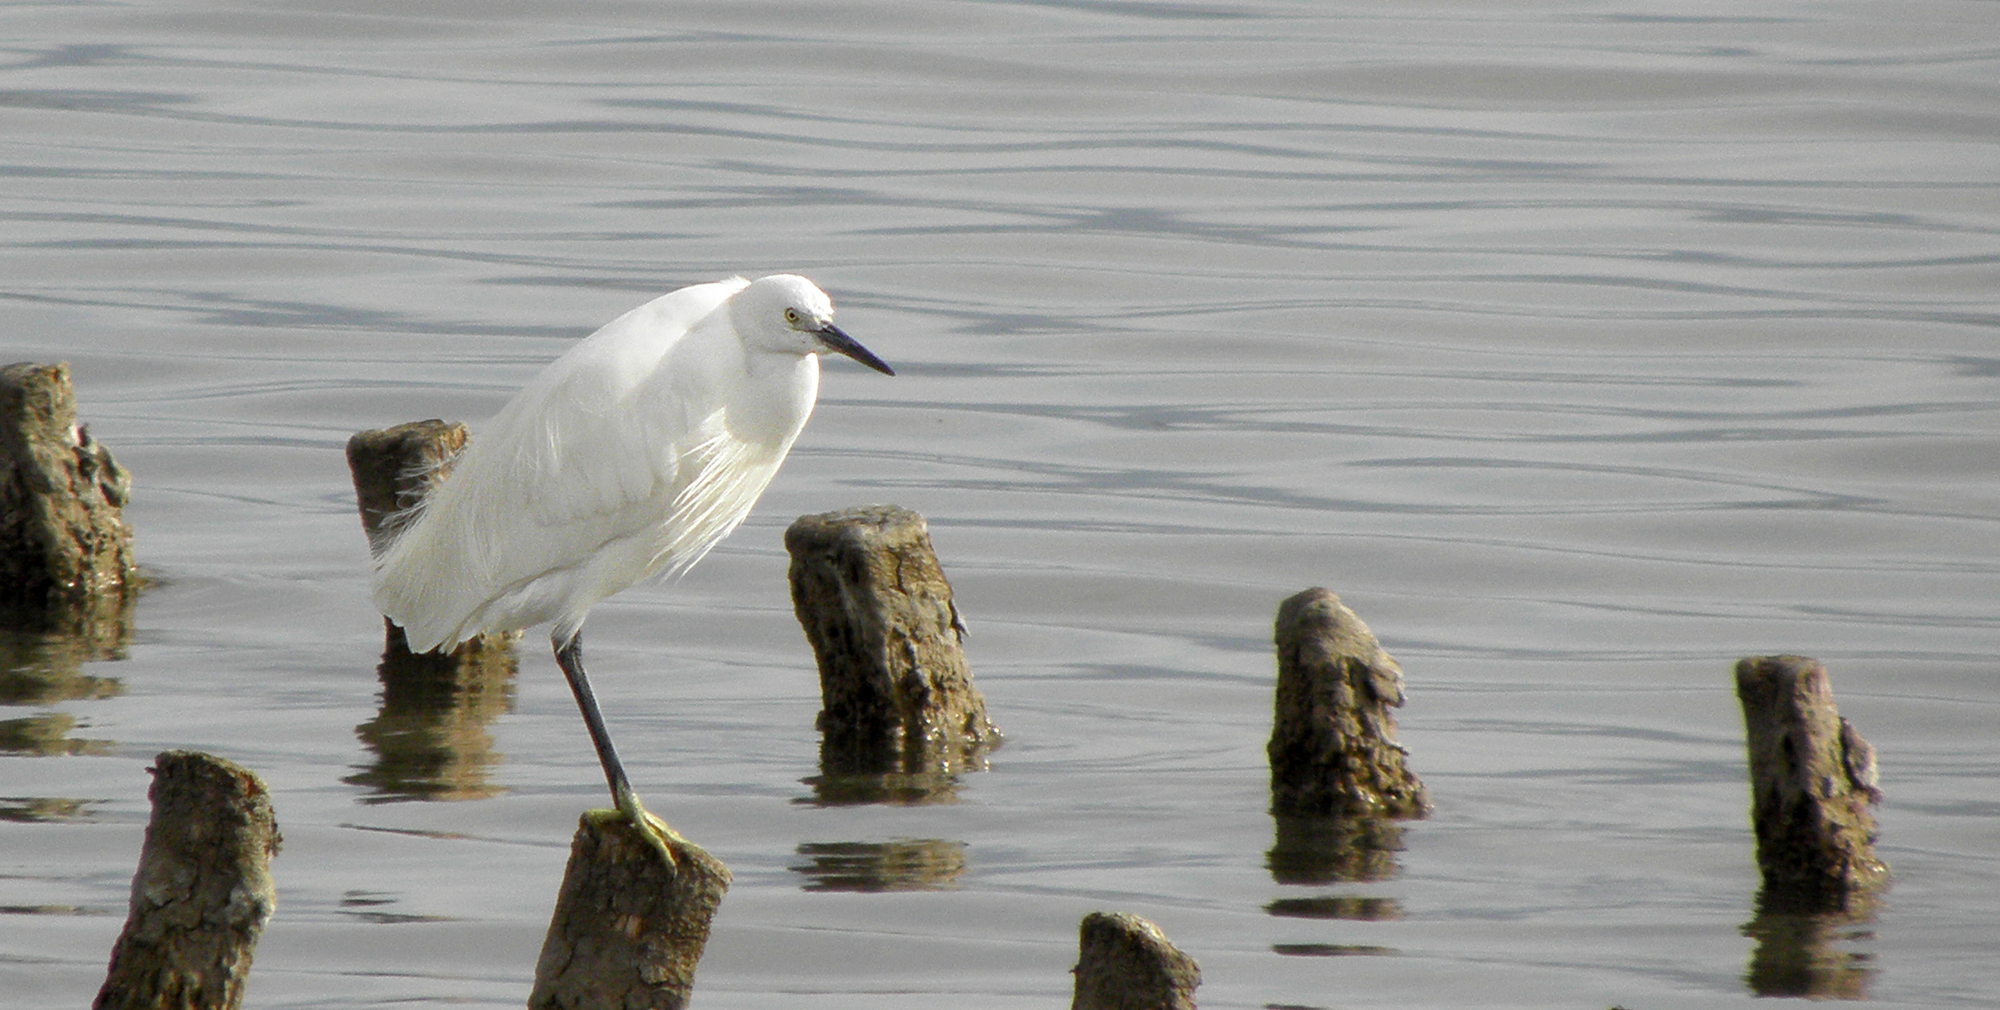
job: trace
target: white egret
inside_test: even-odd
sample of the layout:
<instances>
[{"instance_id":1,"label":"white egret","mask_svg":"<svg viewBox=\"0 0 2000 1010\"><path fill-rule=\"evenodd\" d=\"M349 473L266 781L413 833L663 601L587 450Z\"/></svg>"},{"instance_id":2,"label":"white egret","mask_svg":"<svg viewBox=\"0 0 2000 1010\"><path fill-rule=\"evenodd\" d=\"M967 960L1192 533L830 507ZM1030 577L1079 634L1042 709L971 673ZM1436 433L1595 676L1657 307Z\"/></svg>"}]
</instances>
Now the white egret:
<instances>
[{"instance_id":1,"label":"white egret","mask_svg":"<svg viewBox=\"0 0 2000 1010\"><path fill-rule=\"evenodd\" d=\"M776 274L752 282L737 278L683 288L629 311L568 350L524 387L456 459L447 478L401 519L400 531L375 559L372 597L380 610L404 629L413 652L450 648L474 635L553 622L551 645L579 705L618 808L665 854L664 825L645 811L630 787L590 688L582 659L581 628L592 605L650 576L679 574L694 564L744 519L781 464L816 403L820 352L835 351L891 376L894 370L834 325L829 297L804 277Z\"/></svg>"}]
</instances>

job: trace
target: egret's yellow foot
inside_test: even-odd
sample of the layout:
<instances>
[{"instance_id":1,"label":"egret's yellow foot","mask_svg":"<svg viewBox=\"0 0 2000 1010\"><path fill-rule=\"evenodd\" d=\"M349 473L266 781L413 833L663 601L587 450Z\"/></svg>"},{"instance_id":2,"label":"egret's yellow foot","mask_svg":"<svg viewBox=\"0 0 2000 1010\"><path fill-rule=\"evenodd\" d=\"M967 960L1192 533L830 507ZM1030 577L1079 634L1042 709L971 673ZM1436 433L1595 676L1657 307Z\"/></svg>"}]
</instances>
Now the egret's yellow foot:
<instances>
[{"instance_id":1,"label":"egret's yellow foot","mask_svg":"<svg viewBox=\"0 0 2000 1010\"><path fill-rule=\"evenodd\" d=\"M658 852L666 866L671 870L678 870L678 862L669 845L669 841L687 843L664 821L644 808L635 795L629 792L617 797L618 807L614 809L591 809L585 814L595 823L602 824L611 820L624 819Z\"/></svg>"}]
</instances>

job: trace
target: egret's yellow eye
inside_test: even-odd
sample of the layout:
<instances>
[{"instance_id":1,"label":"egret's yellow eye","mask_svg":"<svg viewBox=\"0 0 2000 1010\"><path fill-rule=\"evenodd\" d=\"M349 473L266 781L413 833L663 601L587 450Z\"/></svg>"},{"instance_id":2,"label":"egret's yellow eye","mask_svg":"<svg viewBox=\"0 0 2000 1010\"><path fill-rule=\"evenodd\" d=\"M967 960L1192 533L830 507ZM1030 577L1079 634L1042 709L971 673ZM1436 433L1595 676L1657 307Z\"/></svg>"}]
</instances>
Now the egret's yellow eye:
<instances>
[{"instance_id":1,"label":"egret's yellow eye","mask_svg":"<svg viewBox=\"0 0 2000 1010\"><path fill-rule=\"evenodd\" d=\"M784 317L788 324L796 326L799 322L800 317L796 309L787 308L784 313Z\"/></svg>"}]
</instances>

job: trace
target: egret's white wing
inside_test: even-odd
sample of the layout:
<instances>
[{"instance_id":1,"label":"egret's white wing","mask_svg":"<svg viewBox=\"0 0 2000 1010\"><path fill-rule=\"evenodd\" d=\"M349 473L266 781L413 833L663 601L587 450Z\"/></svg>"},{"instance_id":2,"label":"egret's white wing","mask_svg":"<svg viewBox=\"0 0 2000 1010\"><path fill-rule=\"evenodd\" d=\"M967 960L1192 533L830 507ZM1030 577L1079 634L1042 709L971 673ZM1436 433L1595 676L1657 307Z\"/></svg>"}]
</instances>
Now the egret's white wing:
<instances>
[{"instance_id":1,"label":"egret's white wing","mask_svg":"<svg viewBox=\"0 0 2000 1010\"><path fill-rule=\"evenodd\" d=\"M742 519L715 501L755 500L779 461L741 460L751 470L730 481L698 481L703 466L742 455L719 428L721 411L710 381L675 382L673 402L642 402L641 394L664 368L685 364L673 353L690 327L696 326L746 283L738 279L678 291L632 311L585 339L532 380L470 444L415 518L377 561L376 604L406 630L413 650L451 644L479 632L574 616L562 611L580 602L582 609L666 564L682 569ZM670 522L675 513L701 520L691 527ZM681 496L688 484L707 490Z\"/></svg>"}]
</instances>

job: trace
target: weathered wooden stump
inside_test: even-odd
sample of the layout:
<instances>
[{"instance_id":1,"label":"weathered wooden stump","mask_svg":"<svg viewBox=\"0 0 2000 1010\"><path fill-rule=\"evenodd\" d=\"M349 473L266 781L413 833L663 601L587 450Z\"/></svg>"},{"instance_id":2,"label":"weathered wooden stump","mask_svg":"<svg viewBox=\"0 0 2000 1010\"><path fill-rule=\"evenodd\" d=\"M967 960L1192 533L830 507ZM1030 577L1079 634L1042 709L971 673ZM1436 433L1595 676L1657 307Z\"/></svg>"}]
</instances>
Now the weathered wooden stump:
<instances>
[{"instance_id":1,"label":"weathered wooden stump","mask_svg":"<svg viewBox=\"0 0 2000 1010\"><path fill-rule=\"evenodd\" d=\"M265 786L255 774L233 763L198 752L172 751L158 755L149 794L154 808L133 885L128 919L112 953L108 976L95 1001L94 1010L233 1010L240 1005L256 941L275 908L276 894L267 863L281 843Z\"/></svg>"},{"instance_id":2,"label":"weathered wooden stump","mask_svg":"<svg viewBox=\"0 0 2000 1010\"><path fill-rule=\"evenodd\" d=\"M632 1010L678 1010L688 1004L695 969L706 942L711 920L732 878L724 865L699 847L670 833L667 842L675 863L671 866L624 816L610 811L592 811L582 816L557 904L540 957L529 1003L531 1010L597 1010L608 1006Z\"/></svg>"},{"instance_id":3,"label":"weathered wooden stump","mask_svg":"<svg viewBox=\"0 0 2000 1010\"><path fill-rule=\"evenodd\" d=\"M346 453L361 519L372 553L378 554L395 537L400 519L449 473L451 464L468 440L468 430L463 424L431 419L356 433L347 444ZM495 650L510 651L520 632L476 636L450 651L449 657L475 667L497 665L512 669L512 660L488 655ZM403 630L385 617L385 663L410 654Z\"/></svg>"},{"instance_id":4,"label":"weathered wooden stump","mask_svg":"<svg viewBox=\"0 0 2000 1010\"><path fill-rule=\"evenodd\" d=\"M796 614L815 653L822 685L822 766L827 775L921 775L978 766L984 749L999 741L999 731L988 721L982 696L974 686L959 643L964 631L921 515L895 506L873 506L800 517L786 532L785 542L791 556L790 585Z\"/></svg>"},{"instance_id":5,"label":"weathered wooden stump","mask_svg":"<svg viewBox=\"0 0 2000 1010\"><path fill-rule=\"evenodd\" d=\"M29 623L62 627L89 622L95 610L109 605L115 610L140 581L132 551L132 531L120 514L131 489L128 475L78 421L67 364L19 363L0 368L0 606L28 617L44 617Z\"/></svg>"},{"instance_id":6,"label":"weathered wooden stump","mask_svg":"<svg viewBox=\"0 0 2000 1010\"><path fill-rule=\"evenodd\" d=\"M1836 911L1887 880L1888 868L1872 851L1877 829L1870 808L1880 798L1873 750L1836 710L1825 668L1817 660L1799 656L1746 657L1735 666L1737 691L1745 719L1758 861L1763 875L1763 903L1768 909L1804 912Z\"/></svg>"},{"instance_id":7,"label":"weathered wooden stump","mask_svg":"<svg viewBox=\"0 0 2000 1010\"><path fill-rule=\"evenodd\" d=\"M1175 947L1155 924L1137 916L1121 913L1092 912L1082 919L1072 1010L1195 1010L1194 992L1200 982L1200 970L1195 960Z\"/></svg>"},{"instance_id":8,"label":"weathered wooden stump","mask_svg":"<svg viewBox=\"0 0 2000 1010\"><path fill-rule=\"evenodd\" d=\"M1398 742L1392 709L1404 704L1401 668L1380 646L1365 624L1329 590L1314 587L1285 600L1278 610L1275 631L1278 671L1273 734L1268 745L1274 812L1288 814L1331 814L1420 818L1430 810L1424 786L1407 767L1407 750Z\"/></svg>"}]
</instances>

